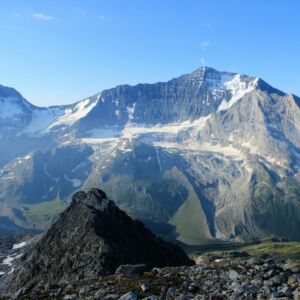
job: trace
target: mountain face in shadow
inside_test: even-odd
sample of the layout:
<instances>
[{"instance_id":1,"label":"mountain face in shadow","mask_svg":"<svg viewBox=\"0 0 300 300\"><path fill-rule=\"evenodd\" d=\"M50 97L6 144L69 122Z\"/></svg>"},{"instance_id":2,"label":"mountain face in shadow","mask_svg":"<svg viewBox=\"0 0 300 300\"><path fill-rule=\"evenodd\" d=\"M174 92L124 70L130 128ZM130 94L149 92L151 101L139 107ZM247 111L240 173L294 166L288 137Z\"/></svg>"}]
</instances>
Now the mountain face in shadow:
<instances>
[{"instance_id":1,"label":"mountain face in shadow","mask_svg":"<svg viewBox=\"0 0 300 300\"><path fill-rule=\"evenodd\" d=\"M108 199L105 193L98 189L92 189L88 192L78 192L74 195L70 206L64 211L41 239L34 245L30 247L20 260L20 264L8 278L5 284L11 287L21 287L35 285L40 282L53 284L114 273L119 265L128 264L145 264L148 269L155 267L189 265L193 264L182 249L157 237L138 220L134 220L116 206L113 201Z\"/></svg>"}]
</instances>

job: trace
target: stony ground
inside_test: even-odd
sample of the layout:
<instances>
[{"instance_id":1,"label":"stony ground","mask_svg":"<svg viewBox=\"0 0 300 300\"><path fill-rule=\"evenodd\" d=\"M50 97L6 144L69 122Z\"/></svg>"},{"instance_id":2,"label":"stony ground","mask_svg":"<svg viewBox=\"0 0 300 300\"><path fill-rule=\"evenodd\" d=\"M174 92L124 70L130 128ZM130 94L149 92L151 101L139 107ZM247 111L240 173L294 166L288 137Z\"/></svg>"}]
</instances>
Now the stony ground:
<instances>
[{"instance_id":1,"label":"stony ground","mask_svg":"<svg viewBox=\"0 0 300 300\"><path fill-rule=\"evenodd\" d=\"M150 300L161 299L296 299L300 299L300 265L294 262L276 259L267 256L261 257L236 257L232 255L227 257L207 256L197 258L197 265L190 267L185 267L154 269L141 275L130 277L122 275L115 275L84 280L62 285L40 285L31 290L20 290L12 296L16 299L102 299L106 300L113 299L129 300L138 299L146 299Z\"/></svg>"}]
</instances>

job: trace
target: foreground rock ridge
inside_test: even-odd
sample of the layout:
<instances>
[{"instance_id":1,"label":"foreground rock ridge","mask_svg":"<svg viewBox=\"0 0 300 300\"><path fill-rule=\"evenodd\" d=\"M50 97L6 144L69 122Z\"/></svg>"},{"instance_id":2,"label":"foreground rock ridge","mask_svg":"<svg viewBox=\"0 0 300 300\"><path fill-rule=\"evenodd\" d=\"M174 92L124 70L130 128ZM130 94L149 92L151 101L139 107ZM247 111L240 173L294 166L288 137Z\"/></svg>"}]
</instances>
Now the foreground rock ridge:
<instances>
[{"instance_id":1,"label":"foreground rock ridge","mask_svg":"<svg viewBox=\"0 0 300 300\"><path fill-rule=\"evenodd\" d=\"M294 95L289 95L274 88L259 78L235 73L218 71L212 68L206 67L167 81L150 84L122 85L102 92L71 105L43 108L35 107L28 102L15 90L0 86L0 235L32 231L45 231L66 207L75 192L100 185L112 199L116 199L118 206L132 216L141 220L155 233L169 240L177 240L189 245L199 245L204 242L234 242L260 240L273 236L300 242L300 99Z\"/></svg>"},{"instance_id":2,"label":"foreground rock ridge","mask_svg":"<svg viewBox=\"0 0 300 300\"><path fill-rule=\"evenodd\" d=\"M197 260L198 265L190 266L155 268L137 276L126 276L118 274L78 280L57 284L50 284L46 282L42 282L31 289L22 288L12 294L12 299L59 299L113 300L200 300L215 299L252 300L257 299L300 300L300 267L297 263L264 255L260 257L247 256L247 253L233 251L228 254L220 255L210 254L199 256Z\"/></svg>"},{"instance_id":3,"label":"foreground rock ridge","mask_svg":"<svg viewBox=\"0 0 300 300\"><path fill-rule=\"evenodd\" d=\"M117 207L112 200L109 200L103 191L93 188L87 193L80 191L75 194L69 207L64 211L37 244L32 246L21 258L20 265L8 278L6 283L8 287L32 287L42 282L51 284L64 283L76 280L114 273L119 265L128 264L144 264L146 269L168 266L193 265L193 261L189 259L182 249L157 237L143 225L140 221L131 219L128 215Z\"/></svg>"}]
</instances>

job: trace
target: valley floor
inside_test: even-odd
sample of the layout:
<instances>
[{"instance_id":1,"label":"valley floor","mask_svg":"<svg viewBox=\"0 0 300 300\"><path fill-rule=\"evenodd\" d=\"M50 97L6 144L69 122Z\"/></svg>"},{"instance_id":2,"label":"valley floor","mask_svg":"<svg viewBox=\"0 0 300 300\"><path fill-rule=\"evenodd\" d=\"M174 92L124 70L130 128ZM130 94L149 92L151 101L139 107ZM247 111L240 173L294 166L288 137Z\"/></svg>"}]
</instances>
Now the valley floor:
<instances>
[{"instance_id":1,"label":"valley floor","mask_svg":"<svg viewBox=\"0 0 300 300\"><path fill-rule=\"evenodd\" d=\"M280 259L298 261L300 262L300 242L283 242L268 240L263 241L255 243L222 243L224 244L217 243L205 244L201 246L188 246L184 247L186 252L191 256L198 256L202 254L209 255L224 255L232 253L234 251L240 252L244 252L251 256L258 257L266 255L269 255L275 258Z\"/></svg>"}]
</instances>

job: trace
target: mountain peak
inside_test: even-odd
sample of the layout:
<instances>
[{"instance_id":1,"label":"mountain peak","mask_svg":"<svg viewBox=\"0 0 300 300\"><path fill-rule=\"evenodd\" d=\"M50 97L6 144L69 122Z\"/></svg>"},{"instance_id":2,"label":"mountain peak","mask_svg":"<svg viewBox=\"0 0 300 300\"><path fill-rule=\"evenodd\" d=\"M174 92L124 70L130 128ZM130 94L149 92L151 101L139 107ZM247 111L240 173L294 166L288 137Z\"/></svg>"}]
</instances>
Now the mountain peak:
<instances>
[{"instance_id":1,"label":"mountain peak","mask_svg":"<svg viewBox=\"0 0 300 300\"><path fill-rule=\"evenodd\" d=\"M203 66L198 68L191 73L193 75L201 76L204 77L219 74L228 74L235 75L238 73L224 71L220 71L212 67L208 66Z\"/></svg>"},{"instance_id":2,"label":"mountain peak","mask_svg":"<svg viewBox=\"0 0 300 300\"><path fill-rule=\"evenodd\" d=\"M81 191L80 191L74 194L72 198L72 204L81 204L89 206L91 208L96 209L100 211L111 211L117 208L113 201L108 199L106 193L103 191L97 188L92 188L91 190L86 193L87 192Z\"/></svg>"},{"instance_id":3,"label":"mountain peak","mask_svg":"<svg viewBox=\"0 0 300 300\"><path fill-rule=\"evenodd\" d=\"M235 83L240 82L253 85L253 86L256 85L259 80L259 78L254 76L244 75L239 73L223 71L219 71L214 68L206 66L197 69L188 75L191 79L203 81L207 83L210 86L217 89L227 89L226 84L228 82L227 86L228 84L229 86L231 81L234 81Z\"/></svg>"},{"instance_id":4,"label":"mountain peak","mask_svg":"<svg viewBox=\"0 0 300 300\"><path fill-rule=\"evenodd\" d=\"M102 274L110 274L115 272L119 265L128 264L145 264L147 268L169 266L189 265L193 263L182 249L157 237L139 221L132 219L115 205L113 201L108 199L106 195L102 190L94 188L87 192L80 191L74 195L72 203L60 216L38 243L30 249L22 258L22 264L16 275L17 280L12 283L8 283L12 288L27 285L34 285L41 281L54 283L98 276Z\"/></svg>"},{"instance_id":5,"label":"mountain peak","mask_svg":"<svg viewBox=\"0 0 300 300\"><path fill-rule=\"evenodd\" d=\"M19 97L22 97L20 93L15 89L10 87L6 87L6 86L0 84L0 97L10 97L12 96L17 97L15 96Z\"/></svg>"},{"instance_id":6,"label":"mountain peak","mask_svg":"<svg viewBox=\"0 0 300 300\"><path fill-rule=\"evenodd\" d=\"M207 76L211 76L213 74L219 74L220 72L215 69L211 67L205 66L198 68L188 75L193 78L197 78L202 80L206 78Z\"/></svg>"},{"instance_id":7,"label":"mountain peak","mask_svg":"<svg viewBox=\"0 0 300 300\"><path fill-rule=\"evenodd\" d=\"M26 109L29 109L34 107L34 105L33 105L26 100L17 90L13 88L0 85L0 103L3 103L5 102L8 103L6 104L11 103L15 105L17 104ZM0 106L0 110L1 112L1 108Z\"/></svg>"}]
</instances>

